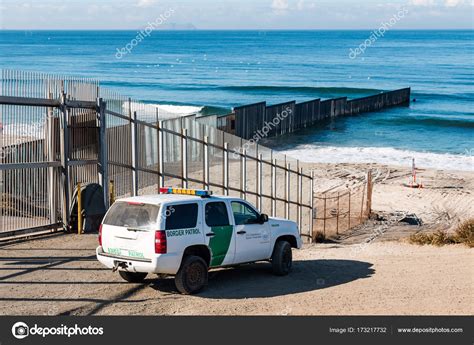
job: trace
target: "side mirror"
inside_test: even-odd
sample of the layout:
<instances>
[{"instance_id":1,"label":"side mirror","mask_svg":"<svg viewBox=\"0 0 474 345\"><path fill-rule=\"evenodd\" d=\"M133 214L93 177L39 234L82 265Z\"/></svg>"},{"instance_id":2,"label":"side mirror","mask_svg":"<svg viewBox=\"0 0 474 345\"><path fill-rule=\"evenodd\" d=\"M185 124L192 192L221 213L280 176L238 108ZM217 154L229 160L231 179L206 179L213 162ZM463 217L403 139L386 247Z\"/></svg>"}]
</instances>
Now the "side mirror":
<instances>
[{"instance_id":1,"label":"side mirror","mask_svg":"<svg viewBox=\"0 0 474 345\"><path fill-rule=\"evenodd\" d=\"M267 214L261 214L260 217L260 223L262 224L266 222L268 222L269 218Z\"/></svg>"}]
</instances>

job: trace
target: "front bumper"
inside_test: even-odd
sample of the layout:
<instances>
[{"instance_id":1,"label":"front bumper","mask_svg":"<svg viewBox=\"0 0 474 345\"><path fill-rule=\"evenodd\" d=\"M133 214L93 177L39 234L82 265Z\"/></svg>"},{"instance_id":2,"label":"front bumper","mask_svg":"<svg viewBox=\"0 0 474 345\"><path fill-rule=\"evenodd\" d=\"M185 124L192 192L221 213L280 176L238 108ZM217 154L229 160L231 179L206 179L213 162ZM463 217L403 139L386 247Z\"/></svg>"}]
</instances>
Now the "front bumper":
<instances>
[{"instance_id":1,"label":"front bumper","mask_svg":"<svg viewBox=\"0 0 474 345\"><path fill-rule=\"evenodd\" d=\"M181 257L176 254L169 253L167 254L158 254L150 259L142 259L126 257L114 255L104 252L103 248L100 246L96 248L96 256L99 262L111 269L115 267L119 262L122 266L118 270L125 270L131 272L165 274L169 274L173 275L177 273L181 262Z\"/></svg>"}]
</instances>

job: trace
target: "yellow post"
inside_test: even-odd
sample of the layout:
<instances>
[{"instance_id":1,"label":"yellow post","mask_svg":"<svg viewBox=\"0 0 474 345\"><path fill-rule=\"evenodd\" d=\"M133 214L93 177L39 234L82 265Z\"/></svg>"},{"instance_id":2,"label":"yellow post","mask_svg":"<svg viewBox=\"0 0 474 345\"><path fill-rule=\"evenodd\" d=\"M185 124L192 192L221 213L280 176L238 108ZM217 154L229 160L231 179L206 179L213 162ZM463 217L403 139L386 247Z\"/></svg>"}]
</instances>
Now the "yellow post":
<instances>
[{"instance_id":1,"label":"yellow post","mask_svg":"<svg viewBox=\"0 0 474 345\"><path fill-rule=\"evenodd\" d=\"M83 221L82 214L82 196L81 183L77 183L77 202L78 222L78 234L82 234Z\"/></svg>"},{"instance_id":2,"label":"yellow post","mask_svg":"<svg viewBox=\"0 0 474 345\"><path fill-rule=\"evenodd\" d=\"M111 179L109 188L110 192L110 205L112 205L115 201L115 194L114 181L112 180Z\"/></svg>"}]
</instances>

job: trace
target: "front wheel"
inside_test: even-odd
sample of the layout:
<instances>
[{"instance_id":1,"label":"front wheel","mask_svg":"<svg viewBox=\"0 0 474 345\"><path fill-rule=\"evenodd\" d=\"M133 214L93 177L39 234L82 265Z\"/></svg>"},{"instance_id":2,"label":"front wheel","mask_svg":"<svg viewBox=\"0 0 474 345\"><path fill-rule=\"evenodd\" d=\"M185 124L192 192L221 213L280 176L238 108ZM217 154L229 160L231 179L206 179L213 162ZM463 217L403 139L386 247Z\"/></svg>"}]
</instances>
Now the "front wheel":
<instances>
[{"instance_id":1,"label":"front wheel","mask_svg":"<svg viewBox=\"0 0 474 345\"><path fill-rule=\"evenodd\" d=\"M180 268L175 277L175 283L176 287L180 293L185 294L193 294L198 292L206 286L208 281L208 267L205 261L201 257L195 256L188 256L184 259Z\"/></svg>"},{"instance_id":2,"label":"front wheel","mask_svg":"<svg viewBox=\"0 0 474 345\"><path fill-rule=\"evenodd\" d=\"M119 271L119 275L125 280L128 282L133 283L139 283L143 282L143 281L147 275L147 273L133 272L123 271Z\"/></svg>"},{"instance_id":3,"label":"front wheel","mask_svg":"<svg viewBox=\"0 0 474 345\"><path fill-rule=\"evenodd\" d=\"M287 275L290 271L292 266L292 252L290 243L286 241L278 241L275 245L271 260L272 264L272 269L274 274L281 276Z\"/></svg>"}]
</instances>

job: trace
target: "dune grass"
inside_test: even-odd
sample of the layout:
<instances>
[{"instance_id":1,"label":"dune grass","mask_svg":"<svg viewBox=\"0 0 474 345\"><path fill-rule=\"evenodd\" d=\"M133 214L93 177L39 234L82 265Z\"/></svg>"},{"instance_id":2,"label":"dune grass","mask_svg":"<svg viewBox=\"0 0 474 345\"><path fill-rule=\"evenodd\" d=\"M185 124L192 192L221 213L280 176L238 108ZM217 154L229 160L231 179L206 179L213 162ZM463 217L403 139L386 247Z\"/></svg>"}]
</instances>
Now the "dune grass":
<instances>
[{"instance_id":1,"label":"dune grass","mask_svg":"<svg viewBox=\"0 0 474 345\"><path fill-rule=\"evenodd\" d=\"M453 234L449 234L448 232L442 230L438 230L433 233L417 233L410 236L409 242L413 244L424 245L430 245L441 246L449 244L461 243L471 248L474 247L474 219L470 219L460 224Z\"/></svg>"}]
</instances>

